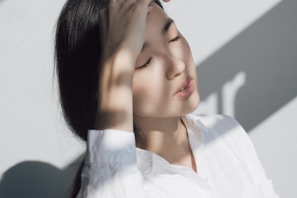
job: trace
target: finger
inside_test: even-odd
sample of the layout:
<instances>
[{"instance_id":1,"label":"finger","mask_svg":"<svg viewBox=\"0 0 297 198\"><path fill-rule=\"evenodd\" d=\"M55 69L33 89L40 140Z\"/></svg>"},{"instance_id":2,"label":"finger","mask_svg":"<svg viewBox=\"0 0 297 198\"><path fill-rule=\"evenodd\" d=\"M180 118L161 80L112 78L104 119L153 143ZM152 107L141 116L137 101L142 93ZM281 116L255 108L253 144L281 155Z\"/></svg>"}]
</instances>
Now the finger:
<instances>
[{"instance_id":1,"label":"finger","mask_svg":"<svg viewBox=\"0 0 297 198\"><path fill-rule=\"evenodd\" d=\"M153 10L153 6L149 6L148 9L147 14L149 15L152 10Z\"/></svg>"},{"instance_id":2,"label":"finger","mask_svg":"<svg viewBox=\"0 0 297 198\"><path fill-rule=\"evenodd\" d=\"M136 0L136 3L134 3L139 5L137 6L136 6L140 13L147 13L147 15L152 11L153 7L151 4L152 4L153 0Z\"/></svg>"},{"instance_id":3,"label":"finger","mask_svg":"<svg viewBox=\"0 0 297 198\"><path fill-rule=\"evenodd\" d=\"M144 5L148 6L154 2L153 0L137 0L143 3Z\"/></svg>"}]
</instances>

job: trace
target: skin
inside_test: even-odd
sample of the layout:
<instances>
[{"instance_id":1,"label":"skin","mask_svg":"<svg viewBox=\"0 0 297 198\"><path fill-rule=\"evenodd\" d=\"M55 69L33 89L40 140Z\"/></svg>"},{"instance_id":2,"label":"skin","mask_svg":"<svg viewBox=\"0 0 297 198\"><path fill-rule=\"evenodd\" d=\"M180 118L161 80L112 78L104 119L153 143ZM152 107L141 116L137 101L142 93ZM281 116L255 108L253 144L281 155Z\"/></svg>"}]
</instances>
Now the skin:
<instances>
[{"instance_id":1,"label":"skin","mask_svg":"<svg viewBox=\"0 0 297 198\"><path fill-rule=\"evenodd\" d=\"M185 166L197 171L196 165L189 144L186 128L181 120L181 117L193 111L199 105L199 97L195 67L190 48L187 42L178 30L174 22L171 22L169 27L166 31L162 31L170 19L167 15L157 4L144 0L126 0L128 1L112 3L110 7L112 15L110 22L109 36L106 40L107 49L100 81L99 86L103 100L99 101L98 106L98 120L96 124L97 129L113 128L128 131L133 131L133 126L137 127L137 147L154 152L173 164ZM193 86L193 90L189 96L185 98L180 98L174 94L180 89L181 83L191 80ZM99 119L103 117L107 118L105 120Z\"/></svg>"}]
</instances>

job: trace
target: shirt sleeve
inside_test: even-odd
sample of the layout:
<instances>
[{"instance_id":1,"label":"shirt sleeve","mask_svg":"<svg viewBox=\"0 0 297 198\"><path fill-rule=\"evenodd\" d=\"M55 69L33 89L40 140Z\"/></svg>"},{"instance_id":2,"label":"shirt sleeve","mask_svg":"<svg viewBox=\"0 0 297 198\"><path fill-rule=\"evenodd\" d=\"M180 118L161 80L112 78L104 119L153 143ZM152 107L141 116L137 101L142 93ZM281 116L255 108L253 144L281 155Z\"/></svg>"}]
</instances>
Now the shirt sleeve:
<instances>
[{"instance_id":1,"label":"shirt sleeve","mask_svg":"<svg viewBox=\"0 0 297 198\"><path fill-rule=\"evenodd\" d=\"M234 152L237 157L245 163L242 164L246 165L246 171L248 171L255 185L254 189L254 194L258 194L258 197L265 198L279 198L272 185L272 181L267 178L265 171L259 159L253 144L251 140L246 132L243 128L235 119L228 116L222 116L221 118L225 124L223 125L230 130L232 127L232 131L229 136L227 141Z\"/></svg>"},{"instance_id":2,"label":"shirt sleeve","mask_svg":"<svg viewBox=\"0 0 297 198\"><path fill-rule=\"evenodd\" d=\"M136 150L134 134L132 132L128 132L111 129L107 129L105 130L89 130L88 135L87 155L84 167L82 173L82 180L80 192L77 197L80 198L135 198L145 198L143 184L143 177L137 167L136 156Z\"/></svg>"}]
</instances>

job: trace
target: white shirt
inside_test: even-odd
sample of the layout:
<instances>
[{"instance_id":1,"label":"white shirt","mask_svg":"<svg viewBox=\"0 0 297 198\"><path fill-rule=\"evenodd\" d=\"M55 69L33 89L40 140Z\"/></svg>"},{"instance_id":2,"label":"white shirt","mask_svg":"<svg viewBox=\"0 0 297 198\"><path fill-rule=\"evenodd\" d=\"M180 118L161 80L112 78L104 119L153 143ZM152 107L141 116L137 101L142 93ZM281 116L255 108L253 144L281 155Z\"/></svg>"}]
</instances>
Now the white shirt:
<instances>
[{"instance_id":1,"label":"white shirt","mask_svg":"<svg viewBox=\"0 0 297 198\"><path fill-rule=\"evenodd\" d=\"M248 136L242 127L232 118L225 116L215 116L205 117L192 115L188 115L182 119L187 126L190 145L196 162L198 173L189 168L171 164L160 156L154 153L144 150L135 147L134 133L109 129L103 130L90 130L88 136L88 147L86 163L83 170L82 177L82 186L78 197L89 198L203 198L279 198L274 191L271 181L267 179L264 171L260 163L253 146Z\"/></svg>"}]
</instances>

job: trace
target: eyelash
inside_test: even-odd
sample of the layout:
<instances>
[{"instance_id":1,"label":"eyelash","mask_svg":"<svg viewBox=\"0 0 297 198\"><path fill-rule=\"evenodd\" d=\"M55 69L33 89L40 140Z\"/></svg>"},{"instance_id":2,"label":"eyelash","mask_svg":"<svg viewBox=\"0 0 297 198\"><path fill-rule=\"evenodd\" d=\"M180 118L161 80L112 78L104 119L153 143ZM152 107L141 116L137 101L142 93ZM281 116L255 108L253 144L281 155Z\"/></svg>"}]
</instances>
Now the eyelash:
<instances>
[{"instance_id":1,"label":"eyelash","mask_svg":"<svg viewBox=\"0 0 297 198\"><path fill-rule=\"evenodd\" d=\"M178 34L176 37L169 41L170 42L175 42L179 40L180 38L180 36Z\"/></svg>"},{"instance_id":2,"label":"eyelash","mask_svg":"<svg viewBox=\"0 0 297 198\"><path fill-rule=\"evenodd\" d=\"M138 67L135 69L142 69L149 65L153 58L154 57L150 57L145 64Z\"/></svg>"},{"instance_id":3,"label":"eyelash","mask_svg":"<svg viewBox=\"0 0 297 198\"><path fill-rule=\"evenodd\" d=\"M149 65L153 58L154 57L150 57L146 63L145 64L138 67L135 69L142 69ZM171 40L170 39L169 43L178 41L180 38L179 34L178 36L177 36Z\"/></svg>"}]
</instances>

